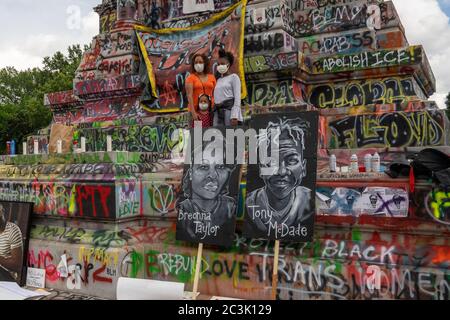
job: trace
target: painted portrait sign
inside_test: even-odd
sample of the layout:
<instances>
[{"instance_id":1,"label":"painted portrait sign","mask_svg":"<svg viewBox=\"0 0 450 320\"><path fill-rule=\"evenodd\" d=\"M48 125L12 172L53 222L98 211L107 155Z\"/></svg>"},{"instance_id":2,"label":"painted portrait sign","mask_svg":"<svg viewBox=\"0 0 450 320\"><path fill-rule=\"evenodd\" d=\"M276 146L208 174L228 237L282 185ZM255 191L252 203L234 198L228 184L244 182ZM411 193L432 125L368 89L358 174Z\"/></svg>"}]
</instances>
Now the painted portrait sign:
<instances>
[{"instance_id":1,"label":"painted portrait sign","mask_svg":"<svg viewBox=\"0 0 450 320\"><path fill-rule=\"evenodd\" d=\"M258 115L253 118L250 126L258 132L258 164L250 164L247 173L247 188L246 211L244 229L244 236L250 238L260 238L274 240L282 240L296 242L308 242L312 240L315 215L315 194L317 165L318 123L318 114L314 112L298 112L294 113L286 113ZM274 149L278 156L274 158Z\"/></svg>"},{"instance_id":2,"label":"painted portrait sign","mask_svg":"<svg viewBox=\"0 0 450 320\"><path fill-rule=\"evenodd\" d=\"M30 229L31 215L33 211L33 203L9 202L0 202L0 281L12 282L16 282L23 287L26 282L27 266L27 260L28 246L30 238Z\"/></svg>"},{"instance_id":3,"label":"painted portrait sign","mask_svg":"<svg viewBox=\"0 0 450 320\"><path fill-rule=\"evenodd\" d=\"M224 137L225 128L215 128L206 130L213 133L216 138L212 141L201 141L197 145L192 138L187 149L192 152L186 152L186 161L182 185L182 192L177 205L178 212L177 231L177 240L195 243L200 243L228 247L233 245L240 180L241 167L235 160L233 164L227 161L227 151L230 147L236 156L236 150L235 145L228 145L226 139L216 139L220 134ZM191 139L194 135L193 130L191 130Z\"/></svg>"}]
</instances>

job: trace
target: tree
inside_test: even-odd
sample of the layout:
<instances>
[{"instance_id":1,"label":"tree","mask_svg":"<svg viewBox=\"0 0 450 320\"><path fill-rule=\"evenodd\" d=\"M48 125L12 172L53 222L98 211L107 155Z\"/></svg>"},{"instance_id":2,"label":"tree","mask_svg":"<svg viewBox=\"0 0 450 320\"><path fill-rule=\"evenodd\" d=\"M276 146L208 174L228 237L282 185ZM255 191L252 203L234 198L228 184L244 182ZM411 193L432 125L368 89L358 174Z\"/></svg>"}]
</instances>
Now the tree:
<instances>
[{"instance_id":1,"label":"tree","mask_svg":"<svg viewBox=\"0 0 450 320\"><path fill-rule=\"evenodd\" d=\"M43 58L43 68L36 68L19 71L12 67L7 67L0 70L0 152L4 154L6 147L6 142L13 139L17 142L23 141L25 136L45 127L51 123L52 115L48 107L44 106L44 95L48 93L69 90L73 88L73 80L75 72L79 65L84 52L88 47L81 49L80 45L74 45L68 48L67 56L60 52L56 52L53 56Z\"/></svg>"},{"instance_id":2,"label":"tree","mask_svg":"<svg viewBox=\"0 0 450 320\"><path fill-rule=\"evenodd\" d=\"M446 98L445 104L446 106L446 110L447 116L450 120L450 93L449 93Z\"/></svg>"}]
</instances>

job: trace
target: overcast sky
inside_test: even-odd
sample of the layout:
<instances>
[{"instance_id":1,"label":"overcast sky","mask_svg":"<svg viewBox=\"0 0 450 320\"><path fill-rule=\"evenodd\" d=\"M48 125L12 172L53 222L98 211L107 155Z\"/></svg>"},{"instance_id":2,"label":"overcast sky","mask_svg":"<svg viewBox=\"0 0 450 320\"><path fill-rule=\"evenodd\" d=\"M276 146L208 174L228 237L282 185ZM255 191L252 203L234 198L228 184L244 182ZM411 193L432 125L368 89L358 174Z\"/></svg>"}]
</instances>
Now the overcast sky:
<instances>
[{"instance_id":1,"label":"overcast sky","mask_svg":"<svg viewBox=\"0 0 450 320\"><path fill-rule=\"evenodd\" d=\"M99 31L98 16L91 9L102 1L99 0L0 0L0 67L11 66L22 69L41 65L43 57L51 55L58 50L65 51L70 44L88 44ZM411 44L423 44L437 80L437 93L431 98L437 101L440 106L444 105L445 97L450 90L450 0L394 0L402 21L405 27L408 39ZM74 11L72 5L79 9L81 19L79 25L73 24ZM67 25L72 23L71 28Z\"/></svg>"}]
</instances>

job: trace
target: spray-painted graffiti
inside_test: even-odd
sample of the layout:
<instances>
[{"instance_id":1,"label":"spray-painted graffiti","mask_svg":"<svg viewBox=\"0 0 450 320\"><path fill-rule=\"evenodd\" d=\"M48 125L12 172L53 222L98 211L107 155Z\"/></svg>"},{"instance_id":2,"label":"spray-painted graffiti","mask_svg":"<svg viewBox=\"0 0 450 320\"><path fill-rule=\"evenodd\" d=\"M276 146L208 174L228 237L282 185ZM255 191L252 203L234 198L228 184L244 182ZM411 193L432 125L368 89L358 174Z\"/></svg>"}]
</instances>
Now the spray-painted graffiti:
<instances>
[{"instance_id":1,"label":"spray-painted graffiti","mask_svg":"<svg viewBox=\"0 0 450 320\"><path fill-rule=\"evenodd\" d=\"M71 153L65 154L25 155L20 155L13 157L4 158L3 165L20 165L25 166L36 165L36 163L44 164L63 164L67 165L74 164L98 164L100 163L105 164L114 163L121 164L144 163L149 162L140 158L146 155L131 153L116 153Z\"/></svg>"},{"instance_id":2,"label":"spray-painted graffiti","mask_svg":"<svg viewBox=\"0 0 450 320\"><path fill-rule=\"evenodd\" d=\"M78 131L79 141L82 137L86 137L86 145L87 151L106 151L107 136L111 135L113 150L119 151L140 152L145 152L170 153L175 150L182 151L184 147L185 133L179 124L172 123L161 126L139 125L126 127L95 129L83 129Z\"/></svg>"},{"instance_id":3,"label":"spray-painted graffiti","mask_svg":"<svg viewBox=\"0 0 450 320\"><path fill-rule=\"evenodd\" d=\"M312 86L308 88L309 94L309 102L316 107L321 109L330 108L353 107L357 107L375 104L399 104L424 97L424 95L418 87L414 78L406 77L408 78L390 78L366 80Z\"/></svg>"},{"instance_id":4,"label":"spray-painted graffiti","mask_svg":"<svg viewBox=\"0 0 450 320\"><path fill-rule=\"evenodd\" d=\"M423 57L423 50L421 46L415 46L401 49L389 50L369 51L346 55L341 55L330 57L323 57L313 60L312 65L313 63L312 73L316 74L327 73L351 71L372 68L378 68L394 66L409 65L422 62Z\"/></svg>"},{"instance_id":5,"label":"spray-painted graffiti","mask_svg":"<svg viewBox=\"0 0 450 320\"><path fill-rule=\"evenodd\" d=\"M119 183L117 189L117 199L118 217L125 218L140 216L169 217L175 217L177 213L176 210L176 200L181 187L179 182L174 183L151 181L126 180Z\"/></svg>"},{"instance_id":6,"label":"spray-painted graffiti","mask_svg":"<svg viewBox=\"0 0 450 320\"><path fill-rule=\"evenodd\" d=\"M295 32L295 37L302 37L316 33L337 32L352 29L367 27L374 30L394 26L399 23L392 3L382 3L373 5L369 5L364 1L352 1L352 3L339 5L318 5L314 8L310 8L310 10L293 10L282 16L285 25L292 25ZM310 3L317 3L315 0Z\"/></svg>"},{"instance_id":7,"label":"spray-painted graffiti","mask_svg":"<svg viewBox=\"0 0 450 320\"><path fill-rule=\"evenodd\" d=\"M244 62L245 73L254 73L263 72L284 70L289 69L296 69L299 65L299 58L298 53L295 52L291 53L281 53L272 55L272 54L263 55L249 56L245 57Z\"/></svg>"},{"instance_id":8,"label":"spray-painted graffiti","mask_svg":"<svg viewBox=\"0 0 450 320\"><path fill-rule=\"evenodd\" d=\"M153 166L146 161L142 163L123 163L119 164L107 163L98 163L59 165L46 164L40 165L28 165L6 166L0 166L0 175L6 179L24 179L35 180L38 175L41 179L48 178L51 180L60 179L97 180L107 181L113 178L114 174L121 175L129 174L127 175L143 174L148 172L152 172Z\"/></svg>"},{"instance_id":9,"label":"spray-painted graffiti","mask_svg":"<svg viewBox=\"0 0 450 320\"><path fill-rule=\"evenodd\" d=\"M131 97L129 98L103 99L103 100L91 102L87 102L82 108L68 110L56 111L54 112L53 121L57 123L74 124L90 122L97 122L121 119L126 119L142 117L146 115L146 111L142 107L136 97Z\"/></svg>"},{"instance_id":10,"label":"spray-painted graffiti","mask_svg":"<svg viewBox=\"0 0 450 320\"><path fill-rule=\"evenodd\" d=\"M211 17L212 12L185 16L181 0L122 0L104 2L96 8L103 33L95 38L91 49L84 54L74 80L74 91L46 95L45 103L52 108L55 123L76 124L74 137L78 147L84 136L88 153L36 156L0 157L0 200L34 202L35 213L27 265L46 270L46 287L58 289L52 299L78 299L84 294L114 299L118 277L142 278L184 282L188 291L192 287L197 247L176 240L176 201L181 191L182 152L186 141L190 115L178 113L172 116L153 116L150 111L180 111L187 107L184 91L185 79L189 74L191 53L201 52L212 58L211 73L216 70L217 49L224 48L239 52L238 43L244 43L247 55L242 59L248 79L248 115L277 111L281 105L295 111L311 108L310 104L322 110L321 146L335 151L339 163L345 163L356 152L361 160L371 147L420 147L445 145L445 114L420 101L433 91L434 80L421 47L409 47L392 2L352 0L314 0L250 1L245 14L245 41L239 37L241 11L237 10L228 18L199 29L191 27ZM450 300L449 210L450 194L445 190L430 191L431 185L417 187L421 191L408 195L407 181L366 183L372 174L347 176L350 182L337 181L338 175L324 175L317 193L318 213L314 240L309 243L281 243L277 299L423 299ZM251 299L269 299L272 285L274 241L242 238L239 222L232 247L227 250L205 249L202 259L200 289L201 294ZM155 89L148 85L143 61L137 61L139 39L143 40L152 65L156 83ZM156 29L167 27L190 27L181 35L140 29L138 39L133 28L134 23ZM383 164L407 157L397 149L381 152ZM237 218L241 221L244 216L246 183L242 181L239 196ZM319 171L328 173L329 150L322 150ZM236 0L214 0L216 12L235 4ZM137 97L153 89L145 106L140 104ZM112 137L113 152L105 152L108 134ZM353 81L349 75L354 71L358 79ZM60 295L59 290L72 292Z\"/></svg>"},{"instance_id":11,"label":"spray-painted graffiti","mask_svg":"<svg viewBox=\"0 0 450 320\"><path fill-rule=\"evenodd\" d=\"M117 188L117 203L118 215L120 218L129 217L135 217L143 214L143 209L141 205L141 197L140 193L141 191L136 180L127 180L125 181L121 181Z\"/></svg>"},{"instance_id":12,"label":"spray-painted graffiti","mask_svg":"<svg viewBox=\"0 0 450 320\"><path fill-rule=\"evenodd\" d=\"M175 205L177 194L175 190L173 185L165 184L158 184L152 183L152 184L148 191L148 195L150 199L151 208L155 211L161 216L166 216L170 213L175 214Z\"/></svg>"},{"instance_id":13,"label":"spray-painted graffiti","mask_svg":"<svg viewBox=\"0 0 450 320\"><path fill-rule=\"evenodd\" d=\"M238 6L234 11L230 11L229 15L207 25L200 32L194 29L190 29L180 32L175 36L165 33L160 34L152 30L144 29L145 31L138 30L137 33L145 48L140 48L146 51L148 57L147 66L151 65L153 70L146 70L155 74L155 85L150 96L142 98L149 104L150 109L165 110L171 112L179 111L187 108L187 100L185 90L185 80L189 74L190 70L190 60L193 54L198 53L204 54L209 58L216 58L218 50L222 48L227 48L238 58L241 40L241 31L240 14L241 6ZM240 73L237 63L232 68L233 73Z\"/></svg>"},{"instance_id":14,"label":"spray-painted graffiti","mask_svg":"<svg viewBox=\"0 0 450 320\"><path fill-rule=\"evenodd\" d=\"M427 196L424 200L425 207L430 216L436 221L443 224L450 226L450 191L443 189L433 189Z\"/></svg>"},{"instance_id":15,"label":"spray-painted graffiti","mask_svg":"<svg viewBox=\"0 0 450 320\"><path fill-rule=\"evenodd\" d=\"M380 288L374 288L374 280L369 272L373 264L363 264L347 262L343 263L330 264L325 261L317 262L303 262L295 259L287 260L281 259L280 281L278 287L278 299L289 299L296 300L301 299L310 300L321 299L326 300L345 299L362 300L385 299L402 299L448 300L450 291L448 276L445 272L430 270L419 270L415 271L405 268L380 268ZM265 280L270 279L268 273Z\"/></svg>"},{"instance_id":16,"label":"spray-painted graffiti","mask_svg":"<svg viewBox=\"0 0 450 320\"><path fill-rule=\"evenodd\" d=\"M303 38L299 46L302 53L307 55L318 54L346 54L361 50L376 49L376 40L374 37L374 33L370 31L366 31L362 32L357 32L328 35L312 36Z\"/></svg>"},{"instance_id":17,"label":"spray-painted graffiti","mask_svg":"<svg viewBox=\"0 0 450 320\"><path fill-rule=\"evenodd\" d=\"M49 251L48 249L42 248L28 251L28 266L36 268L45 269L46 273L46 284L65 290L80 290L84 287L92 285L99 287L102 285L111 286L116 280L118 275L117 271L119 260L119 252L116 250L109 250L94 248L80 247L77 255L75 252L71 253L66 250Z\"/></svg>"},{"instance_id":18,"label":"spray-painted graffiti","mask_svg":"<svg viewBox=\"0 0 450 320\"><path fill-rule=\"evenodd\" d=\"M344 117L329 121L329 136L328 147L334 149L343 149L377 147L410 147L437 146L441 145L445 142L444 127L445 114L440 111L420 111L411 113L401 112L391 113L378 115L372 114Z\"/></svg>"},{"instance_id":19,"label":"spray-painted graffiti","mask_svg":"<svg viewBox=\"0 0 450 320\"><path fill-rule=\"evenodd\" d=\"M188 28L200 23L204 22L210 18L210 15L206 14L208 15L197 15L184 17L180 19L168 20L164 21L162 24L163 28Z\"/></svg>"},{"instance_id":20,"label":"spray-painted graffiti","mask_svg":"<svg viewBox=\"0 0 450 320\"><path fill-rule=\"evenodd\" d=\"M114 219L116 214L115 207L115 197L114 186L106 185L99 185L81 184L66 182L35 182L25 182L9 183L1 182L1 189L0 199L7 201L25 201L34 203L34 213L40 215L45 215L71 217L100 218L105 219Z\"/></svg>"},{"instance_id":21,"label":"spray-painted graffiti","mask_svg":"<svg viewBox=\"0 0 450 320\"><path fill-rule=\"evenodd\" d=\"M77 227L68 227L46 226L39 225L37 226L32 226L31 234L32 238L37 239L51 239L55 241L64 241L71 244L80 243L84 242L89 243L90 240L87 235L87 231L83 228Z\"/></svg>"},{"instance_id":22,"label":"spray-painted graffiti","mask_svg":"<svg viewBox=\"0 0 450 320\"><path fill-rule=\"evenodd\" d=\"M139 75L129 75L125 76L121 76L113 78L107 78L95 80L82 81L74 83L74 90L76 95L80 97L89 98L102 98L110 96L123 96L132 95L140 90L142 85Z\"/></svg>"},{"instance_id":23,"label":"spray-painted graffiti","mask_svg":"<svg viewBox=\"0 0 450 320\"><path fill-rule=\"evenodd\" d=\"M293 34L293 24L286 24L287 19L283 19L283 17L292 16L291 8L284 3L279 1L273 1L259 4L250 5L246 11L245 24L246 34L254 34L267 32L268 30L281 29L287 30L289 33Z\"/></svg>"},{"instance_id":24,"label":"spray-painted graffiti","mask_svg":"<svg viewBox=\"0 0 450 320\"><path fill-rule=\"evenodd\" d=\"M74 90L68 90L70 91L66 91L53 93L46 94L44 97L44 103L46 106L69 105L76 105L80 104L80 101L74 96L73 91Z\"/></svg>"},{"instance_id":25,"label":"spray-painted graffiti","mask_svg":"<svg viewBox=\"0 0 450 320\"><path fill-rule=\"evenodd\" d=\"M100 48L100 52L99 56L103 58L113 57L122 55L133 54L138 54L135 33L131 31L124 32L106 33L100 35L95 39L98 41Z\"/></svg>"},{"instance_id":26,"label":"spray-painted graffiti","mask_svg":"<svg viewBox=\"0 0 450 320\"><path fill-rule=\"evenodd\" d=\"M116 23L117 17L117 12L115 11L113 11L109 13L101 16L100 19L100 33L105 33L109 31L113 28L115 21Z\"/></svg>"},{"instance_id":27,"label":"spray-painted graffiti","mask_svg":"<svg viewBox=\"0 0 450 320\"><path fill-rule=\"evenodd\" d=\"M168 14L168 18L170 19L177 18L181 17L185 15L183 12L183 1L174 0L171 0L167 1L163 1L166 2L168 7L166 11ZM217 10L223 10L230 6L231 5L237 2L237 0L213 0L214 4L214 9Z\"/></svg>"},{"instance_id":28,"label":"spray-painted graffiti","mask_svg":"<svg viewBox=\"0 0 450 320\"><path fill-rule=\"evenodd\" d=\"M311 1L299 0L289 0L285 1L290 5L291 8L295 11L301 10L302 11L322 8L327 6L338 5L349 4L360 1L358 0L315 0ZM374 0L376 1L372 1L370 2L376 3L381 1Z\"/></svg>"},{"instance_id":29,"label":"spray-painted graffiti","mask_svg":"<svg viewBox=\"0 0 450 320\"><path fill-rule=\"evenodd\" d=\"M298 46L296 40L291 36L287 33L283 31L277 32L269 32L261 34L255 35L247 35L244 40L244 47L246 54L269 52L267 53L287 52L296 51Z\"/></svg>"},{"instance_id":30,"label":"spray-painted graffiti","mask_svg":"<svg viewBox=\"0 0 450 320\"><path fill-rule=\"evenodd\" d=\"M280 258L278 290L278 299L349 299L368 300L380 298L385 299L425 299L446 300L450 298L450 286L447 273L439 270L423 269L412 270L405 268L391 267L387 264L392 257L394 248L383 246L379 247L369 246L363 249L356 245L348 250L332 242L328 242L322 253L327 261L323 260L315 261L282 255ZM239 291L239 296L251 299L267 299L270 295L270 288L273 265L273 255L269 253L256 253L246 256L211 253L207 252L202 258L202 279L200 283L200 290L215 287L214 292L221 295ZM133 252L121 270L130 276L141 276L155 279L181 281L187 283L191 283L195 266L195 255L186 253L166 253L155 250L149 250L144 253ZM380 260L384 261L380 270L381 284L379 288L375 288L370 271L372 266L378 266ZM350 257L365 259L369 262L351 261ZM346 259L342 261L329 259L334 256ZM220 280L220 285L213 285Z\"/></svg>"},{"instance_id":31,"label":"spray-painted graffiti","mask_svg":"<svg viewBox=\"0 0 450 320\"><path fill-rule=\"evenodd\" d=\"M446 271L450 262L447 245L443 245L439 238L409 233L381 233L364 230L355 227L350 231L318 229L317 239L311 243L281 243L280 255L278 299L434 299L449 300L449 275ZM107 297L114 295L114 286L119 276L144 278L185 282L188 290L192 283L196 259L196 248L175 241L175 229L171 222L135 223L120 231L102 229L95 230L60 228L41 226L34 227L29 256L29 265L46 269L48 286L93 295L100 292ZM201 292L205 294L254 299L269 299L273 261L273 242L257 239L244 239L237 233L232 248L222 253L207 249L203 254L200 287ZM379 288L374 288L370 271L372 265L380 268L381 283ZM71 240L70 244L54 245L56 239L67 239ZM64 253L66 257L67 275L61 267Z\"/></svg>"},{"instance_id":32,"label":"spray-painted graffiti","mask_svg":"<svg viewBox=\"0 0 450 320\"><path fill-rule=\"evenodd\" d=\"M135 33L131 30L111 33L107 33L101 34L94 38L92 48L85 53L79 66L74 80L78 82L105 78L109 78L127 75L132 75L137 73L139 65L138 53L136 43Z\"/></svg>"},{"instance_id":33,"label":"spray-painted graffiti","mask_svg":"<svg viewBox=\"0 0 450 320\"><path fill-rule=\"evenodd\" d=\"M294 80L284 80L286 81L275 82L273 83L269 82L265 82L257 83L253 82L248 84L248 101L250 105L258 105L262 106L275 105L284 105L294 103L302 100L303 95L302 84Z\"/></svg>"},{"instance_id":34,"label":"spray-painted graffiti","mask_svg":"<svg viewBox=\"0 0 450 320\"><path fill-rule=\"evenodd\" d=\"M97 69L100 77L114 77L126 75L132 75L138 73L139 64L139 60L136 56L132 55L121 56L112 58L104 59L99 63ZM78 79L81 80L86 80L84 79Z\"/></svg>"}]
</instances>

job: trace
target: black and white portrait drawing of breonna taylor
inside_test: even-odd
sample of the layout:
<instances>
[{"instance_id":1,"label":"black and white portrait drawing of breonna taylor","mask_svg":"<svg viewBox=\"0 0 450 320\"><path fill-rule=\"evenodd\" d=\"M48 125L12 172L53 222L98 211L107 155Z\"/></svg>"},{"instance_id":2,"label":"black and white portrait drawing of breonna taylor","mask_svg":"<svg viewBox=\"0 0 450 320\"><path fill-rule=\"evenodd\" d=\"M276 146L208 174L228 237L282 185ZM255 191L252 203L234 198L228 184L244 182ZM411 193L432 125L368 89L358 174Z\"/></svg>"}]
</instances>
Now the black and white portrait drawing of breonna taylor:
<instances>
[{"instance_id":1,"label":"black and white portrait drawing of breonna taylor","mask_svg":"<svg viewBox=\"0 0 450 320\"><path fill-rule=\"evenodd\" d=\"M231 247L235 236L236 214L240 181L240 175L241 165L226 163L226 140L225 137L219 145L214 142L204 142L197 147L191 142L191 161L189 165L185 165L182 187L183 191L177 203L178 214L176 240L194 243L200 243L225 247ZM220 129L216 128L207 130L217 130L224 133L225 127ZM199 156L203 159L199 162L193 160ZM234 146L227 146L233 149Z\"/></svg>"},{"instance_id":2,"label":"black and white portrait drawing of breonna taylor","mask_svg":"<svg viewBox=\"0 0 450 320\"><path fill-rule=\"evenodd\" d=\"M307 242L312 241L315 215L315 197L317 162L318 134L318 114L314 112L298 112L294 113L279 113L253 116L250 126L258 132L258 164L249 164L247 175L247 187L246 210L244 228L244 236L248 238L258 238L296 242ZM273 157L272 152L278 154L277 158Z\"/></svg>"}]
</instances>

